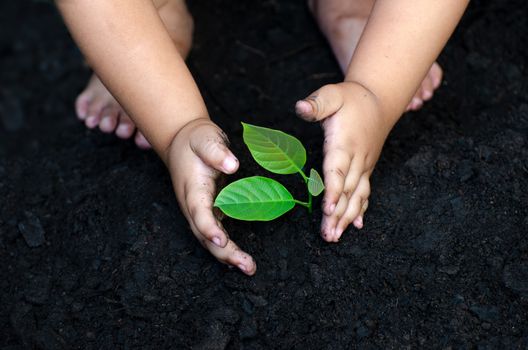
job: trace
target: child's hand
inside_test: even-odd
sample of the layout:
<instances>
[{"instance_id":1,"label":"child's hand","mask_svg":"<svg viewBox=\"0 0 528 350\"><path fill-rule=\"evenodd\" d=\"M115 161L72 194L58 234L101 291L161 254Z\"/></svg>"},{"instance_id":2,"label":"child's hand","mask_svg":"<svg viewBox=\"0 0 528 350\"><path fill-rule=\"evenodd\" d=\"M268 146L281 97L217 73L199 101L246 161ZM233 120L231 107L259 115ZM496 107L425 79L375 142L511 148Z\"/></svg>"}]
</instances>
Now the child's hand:
<instances>
[{"instance_id":1,"label":"child's hand","mask_svg":"<svg viewBox=\"0 0 528 350\"><path fill-rule=\"evenodd\" d=\"M213 214L213 204L216 191L216 181L221 172L228 174L234 173L238 168L239 164L236 158L227 147L227 138L220 128L207 118L200 118L193 121L183 127L175 137L169 149L166 157L176 195L182 211L187 219L194 234L201 244L213 254L219 261L231 265L236 266L248 275L254 275L257 266L251 256L244 252L231 240L219 221Z\"/></svg>"},{"instance_id":2,"label":"child's hand","mask_svg":"<svg viewBox=\"0 0 528 350\"><path fill-rule=\"evenodd\" d=\"M323 201L323 216L321 228L321 233L324 239L329 242L337 242L346 228L352 222L357 229L363 228L363 217L368 205L368 198L370 194L370 184L369 179L391 127L390 123L384 120L375 95L359 84L351 82L345 82L340 84L326 85L305 99L297 102L296 111L299 116L308 121L321 121L325 136L323 170L326 189Z\"/></svg>"}]
</instances>

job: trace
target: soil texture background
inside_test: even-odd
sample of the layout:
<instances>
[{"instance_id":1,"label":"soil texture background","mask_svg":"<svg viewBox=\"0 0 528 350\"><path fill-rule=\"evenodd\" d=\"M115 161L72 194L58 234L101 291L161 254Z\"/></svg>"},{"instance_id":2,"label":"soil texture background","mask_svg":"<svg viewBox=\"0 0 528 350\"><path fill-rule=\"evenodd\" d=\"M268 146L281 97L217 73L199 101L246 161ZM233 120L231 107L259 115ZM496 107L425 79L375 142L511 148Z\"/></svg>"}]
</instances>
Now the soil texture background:
<instances>
[{"instance_id":1,"label":"soil texture background","mask_svg":"<svg viewBox=\"0 0 528 350\"><path fill-rule=\"evenodd\" d=\"M364 230L348 229L338 244L327 244L319 237L320 209L311 216L301 207L271 223L223 222L234 240L257 259L258 271L252 279L215 261L196 241L179 210L164 166L154 153L138 150L132 142L86 129L74 116L73 102L91 74L53 6L45 2L22 0L0 2L0 349L372 349L376 348L481 349L524 349L528 347L528 61L528 2L519 0L473 1L439 61L445 71L444 84L420 112L405 114L390 135L372 178L372 193ZM299 121L293 113L294 102L325 84L343 79L328 47L302 0L195 0L189 5L196 22L195 44L188 63L202 91L213 119L228 133L242 169L230 180L255 174L266 175L251 158L242 141L240 121L281 129L300 138L308 149L308 166L322 168L322 135L319 125ZM304 189L298 176L275 176L302 199Z\"/></svg>"}]
</instances>

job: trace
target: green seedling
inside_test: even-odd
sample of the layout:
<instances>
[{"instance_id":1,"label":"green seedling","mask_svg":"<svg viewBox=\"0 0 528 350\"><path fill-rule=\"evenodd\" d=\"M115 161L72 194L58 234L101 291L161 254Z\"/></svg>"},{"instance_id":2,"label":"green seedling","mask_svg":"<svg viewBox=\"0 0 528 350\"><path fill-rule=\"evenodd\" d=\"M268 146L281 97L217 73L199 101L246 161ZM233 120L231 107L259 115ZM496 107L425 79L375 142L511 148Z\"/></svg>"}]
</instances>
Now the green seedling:
<instances>
[{"instance_id":1,"label":"green seedling","mask_svg":"<svg viewBox=\"0 0 528 350\"><path fill-rule=\"evenodd\" d=\"M306 150L298 139L281 131L243 123L243 139L256 162L265 169L273 173L285 175L297 173L301 175L307 187L309 200L305 202L295 199L292 195L282 184L275 180L260 176L247 177L236 181L223 188L216 198L214 205L228 216L239 220L254 221L271 221L291 210L297 204L302 205L312 212L312 196L318 196L324 189L323 179L315 169L311 169L308 177L302 170L306 162Z\"/></svg>"}]
</instances>

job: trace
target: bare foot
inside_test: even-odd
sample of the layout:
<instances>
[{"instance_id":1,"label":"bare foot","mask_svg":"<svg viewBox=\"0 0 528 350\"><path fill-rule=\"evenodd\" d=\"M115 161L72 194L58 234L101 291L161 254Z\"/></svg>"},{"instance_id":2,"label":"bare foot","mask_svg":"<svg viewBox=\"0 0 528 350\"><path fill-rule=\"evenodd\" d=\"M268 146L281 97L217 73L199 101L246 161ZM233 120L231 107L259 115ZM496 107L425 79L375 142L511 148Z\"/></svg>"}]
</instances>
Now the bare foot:
<instances>
[{"instance_id":1,"label":"bare foot","mask_svg":"<svg viewBox=\"0 0 528 350\"><path fill-rule=\"evenodd\" d=\"M136 131L136 127L131 119L95 74L93 74L85 89L77 98L75 104L76 113L79 119L83 121L88 128L93 129L97 127L103 132L108 133L115 133L119 138L126 139L132 137L135 133L135 142L137 146L143 149L147 149L151 148L150 144L139 130ZM153 0L154 3L175 45L182 57L186 58L189 52L192 43L193 21L191 16L188 11L184 0Z\"/></svg>"},{"instance_id":2,"label":"bare foot","mask_svg":"<svg viewBox=\"0 0 528 350\"><path fill-rule=\"evenodd\" d=\"M343 0L308 0L308 4L321 30L329 42L342 71L346 72L351 59L367 21L373 6L375 0L359 0L355 1ZM407 111L420 109L424 102L431 99L436 89L440 86L442 79L442 68L435 62L407 107Z\"/></svg>"}]
</instances>

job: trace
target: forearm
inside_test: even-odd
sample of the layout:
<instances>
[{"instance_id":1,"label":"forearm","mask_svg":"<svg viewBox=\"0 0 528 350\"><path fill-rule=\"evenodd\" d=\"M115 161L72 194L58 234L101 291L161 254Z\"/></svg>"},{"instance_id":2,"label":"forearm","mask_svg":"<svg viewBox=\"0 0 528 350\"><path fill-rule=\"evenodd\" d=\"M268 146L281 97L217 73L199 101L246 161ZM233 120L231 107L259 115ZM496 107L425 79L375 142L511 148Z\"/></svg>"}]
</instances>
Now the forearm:
<instances>
[{"instance_id":1,"label":"forearm","mask_svg":"<svg viewBox=\"0 0 528 350\"><path fill-rule=\"evenodd\" d=\"M164 161L166 157L166 151L176 134L184 125L197 118L208 118L206 107L195 83L181 56L176 49L152 2L145 0L56 0L57 5L63 16L70 31L92 67L102 81L131 117Z\"/></svg>"},{"instance_id":2,"label":"forearm","mask_svg":"<svg viewBox=\"0 0 528 350\"><path fill-rule=\"evenodd\" d=\"M376 97L384 116L389 119L391 126L397 121L455 28L467 5L470 0L377 0L348 69L345 80L357 82L373 93Z\"/></svg>"}]
</instances>

